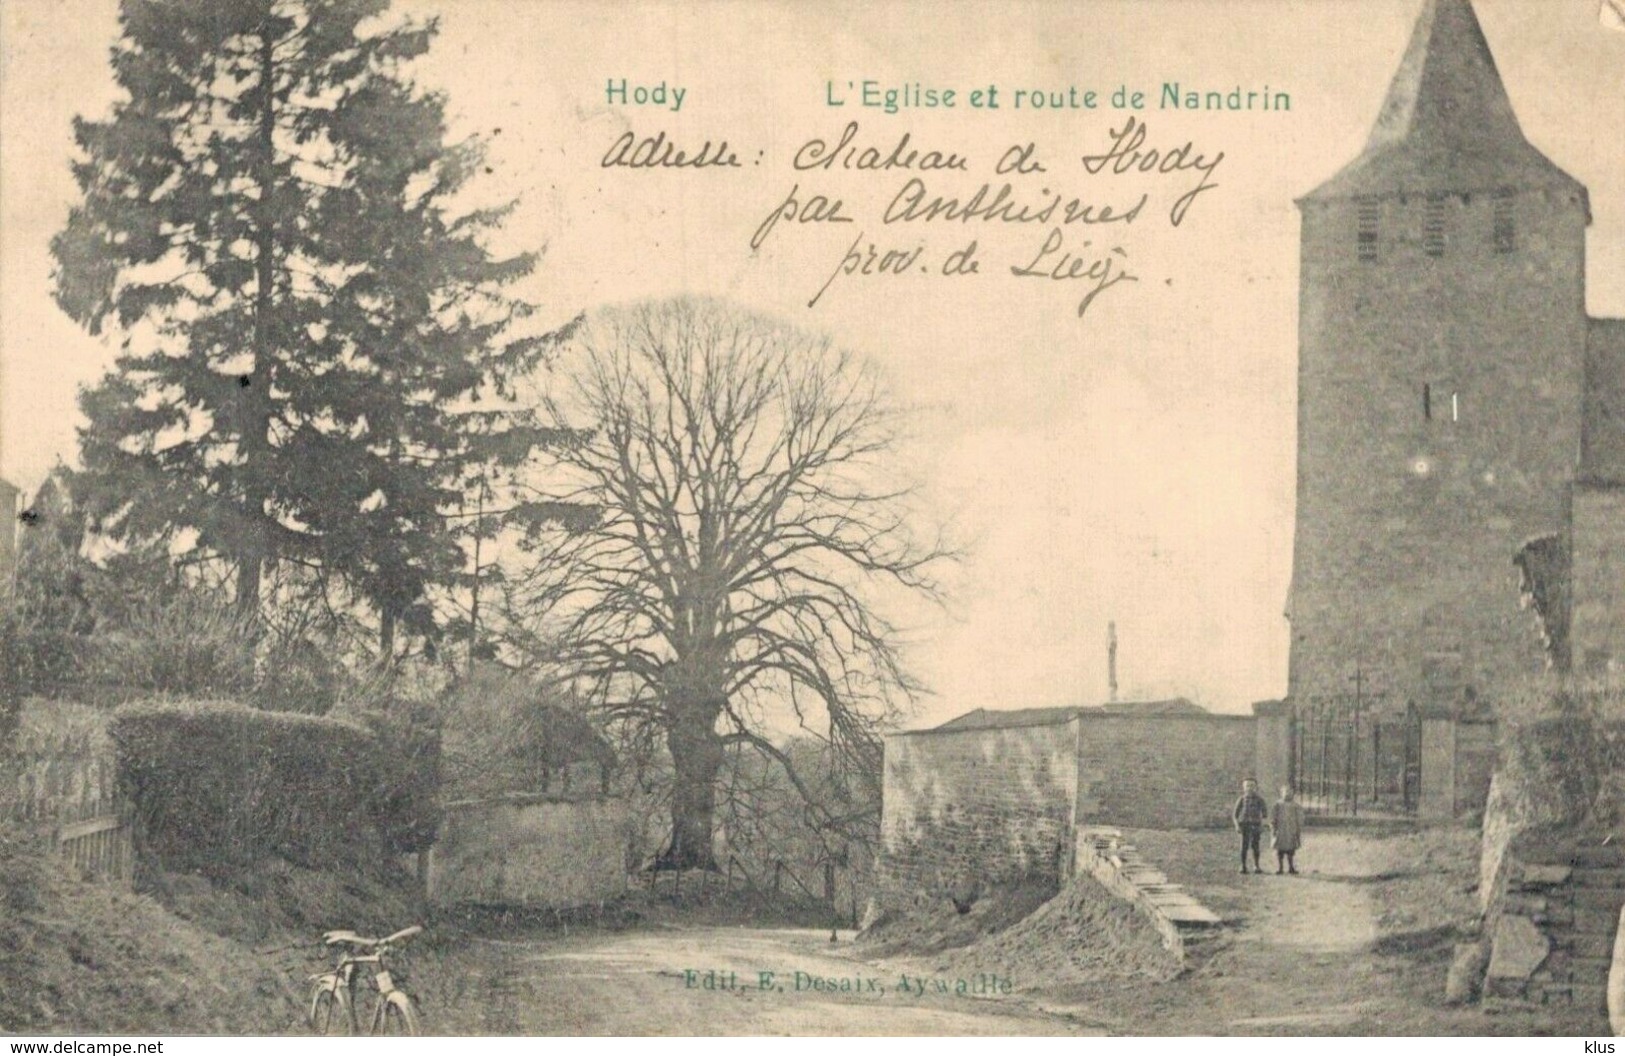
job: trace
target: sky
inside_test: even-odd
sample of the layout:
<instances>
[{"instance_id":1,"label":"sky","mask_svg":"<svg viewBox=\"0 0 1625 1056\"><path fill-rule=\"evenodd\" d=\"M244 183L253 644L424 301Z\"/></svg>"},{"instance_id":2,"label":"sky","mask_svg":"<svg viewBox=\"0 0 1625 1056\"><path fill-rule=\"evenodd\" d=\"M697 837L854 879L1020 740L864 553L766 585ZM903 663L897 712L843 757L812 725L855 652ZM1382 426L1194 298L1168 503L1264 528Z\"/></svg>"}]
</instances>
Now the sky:
<instances>
[{"instance_id":1,"label":"sky","mask_svg":"<svg viewBox=\"0 0 1625 1056\"><path fill-rule=\"evenodd\" d=\"M546 248L541 266L522 291L558 322L600 305L687 293L715 296L822 331L876 363L913 415L914 439L900 455L936 518L949 523L966 551L946 607L906 612L910 666L932 690L909 725L930 725L970 709L1095 703L1107 697L1106 626L1115 621L1122 697L1187 696L1217 711L1239 711L1285 692L1293 511L1298 217L1293 203L1360 151L1403 50L1422 0L1085 0L1064 4L563 3L538 0L396 0L396 12L441 17L441 34L415 79L448 95L453 134L487 137L490 168L474 195L520 203L496 248ZM71 118L104 116L115 97L106 57L118 29L112 0L9 0L0 7L0 475L31 490L56 460L74 461L77 390L109 369L119 339L88 337L51 304L49 243L73 203ZM1624 34L1601 26L1595 0L1479 0L1476 8L1527 138L1590 189L1589 312L1625 317ZM1130 223L1067 225L1054 252L1043 254L1052 223L882 222L913 176L935 194L968 198L984 181L1038 207L1055 195L1123 213L1144 193L1144 211ZM889 154L905 132L913 148L965 157L964 170L916 172L794 167L815 139L836 144L855 120L854 145ZM635 144L658 133L690 152L725 140L739 167L651 169L602 164L626 132ZM1163 85L1290 94L1291 109L1182 112L1156 108ZM1166 172L1114 173L1110 161L1089 168L1134 117ZM915 98L954 89L955 107L863 107L863 81ZM1017 109L1014 92L1097 92L1096 109ZM1007 150L1029 144L1044 173L998 173ZM942 275L950 254L976 240L978 274ZM1146 110L1113 109L1116 89L1147 93ZM1065 253L1096 279L1051 279ZM793 195L796 207L753 249L753 236ZM1135 278L1108 284L1077 312L1103 269ZM634 103L635 90L665 84L664 105ZM914 255L897 275L879 267L887 251ZM992 87L1000 106L971 106L971 92ZM1204 182L1179 222L1171 223L1173 204ZM606 93L625 79L627 101Z\"/></svg>"}]
</instances>

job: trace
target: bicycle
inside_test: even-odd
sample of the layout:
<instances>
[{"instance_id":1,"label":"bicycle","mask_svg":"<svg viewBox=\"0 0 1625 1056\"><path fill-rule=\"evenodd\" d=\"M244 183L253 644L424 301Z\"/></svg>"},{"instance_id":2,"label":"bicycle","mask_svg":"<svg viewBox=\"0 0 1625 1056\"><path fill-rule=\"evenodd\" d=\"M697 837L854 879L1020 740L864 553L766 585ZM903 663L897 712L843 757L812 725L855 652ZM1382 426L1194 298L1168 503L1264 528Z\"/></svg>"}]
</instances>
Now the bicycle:
<instances>
[{"instance_id":1,"label":"bicycle","mask_svg":"<svg viewBox=\"0 0 1625 1056\"><path fill-rule=\"evenodd\" d=\"M360 1025L356 1005L356 976L359 965L372 965L374 987L378 996L371 1016L368 1034L418 1035L420 1025L415 1003L407 993L397 987L389 969L389 959L399 946L423 931L422 926L412 926L380 939L363 937L350 930L329 931L323 937L324 946L342 946L334 971L310 976L311 988L309 1023L315 1033L323 1035L336 1030L359 1035Z\"/></svg>"}]
</instances>

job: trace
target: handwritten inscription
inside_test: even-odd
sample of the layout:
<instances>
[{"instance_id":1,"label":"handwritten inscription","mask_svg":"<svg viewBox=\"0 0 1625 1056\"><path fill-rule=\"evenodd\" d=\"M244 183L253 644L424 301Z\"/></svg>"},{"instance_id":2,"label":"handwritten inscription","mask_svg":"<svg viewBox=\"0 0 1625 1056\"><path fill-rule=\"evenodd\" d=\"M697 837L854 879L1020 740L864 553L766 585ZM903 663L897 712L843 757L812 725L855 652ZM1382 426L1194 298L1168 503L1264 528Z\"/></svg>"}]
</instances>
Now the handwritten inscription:
<instances>
[{"instance_id":1,"label":"handwritten inscription","mask_svg":"<svg viewBox=\"0 0 1625 1056\"><path fill-rule=\"evenodd\" d=\"M1105 255L1093 257L1086 253L1076 253L1066 248L1064 234L1060 228L1053 228L1034 257L1026 265L1011 267L1012 274L1018 277L1066 281L1081 280L1093 284L1078 303L1077 314L1081 317L1096 297L1118 283L1138 281L1137 277L1127 273L1120 261L1128 256L1126 250L1120 246L1114 247ZM1086 241L1081 245L1087 251L1093 244Z\"/></svg>"},{"instance_id":2,"label":"handwritten inscription","mask_svg":"<svg viewBox=\"0 0 1625 1056\"><path fill-rule=\"evenodd\" d=\"M1159 175L1176 174L1192 170L1198 173L1200 178L1197 185L1180 196L1175 202L1169 214L1171 223L1176 226L1180 224L1196 196L1217 186L1209 180L1225 156L1222 151L1210 158L1199 153L1191 142L1169 149L1146 145L1147 131L1145 124L1134 117L1129 117L1121 131L1111 132L1111 145L1107 151L1094 155L1086 155L1081 159L1084 170L1093 176L1109 172L1114 175L1155 173Z\"/></svg>"},{"instance_id":3,"label":"handwritten inscription","mask_svg":"<svg viewBox=\"0 0 1625 1056\"><path fill-rule=\"evenodd\" d=\"M630 129L617 138L601 162L602 168L621 167L634 169L687 168L741 168L737 155L725 140L714 144L708 139L697 149L687 149L668 139L663 131L641 139Z\"/></svg>"},{"instance_id":4,"label":"handwritten inscription","mask_svg":"<svg viewBox=\"0 0 1625 1056\"><path fill-rule=\"evenodd\" d=\"M1220 185L1217 176L1226 154L1191 140L1159 139L1142 117L1129 113L1103 131L1097 127L1062 144L1018 142L982 158L903 128L877 133L853 119L837 131L806 138L787 158L794 178L781 185L753 229L747 246L756 253L785 241L823 244L832 226L861 225L854 238L850 226L837 245L839 255L805 304L817 309L846 281L881 283L903 295L918 295L922 283L970 279L1038 282L1072 290L1080 319L1106 294L1134 287L1147 264L1133 254L1134 231L1147 225L1179 230ZM600 160L603 169L712 171L720 174L741 169L740 152L720 137L684 145L660 129L647 135L621 132ZM910 107L933 105L923 89L900 99ZM755 169L764 154L744 149Z\"/></svg>"},{"instance_id":5,"label":"handwritten inscription","mask_svg":"<svg viewBox=\"0 0 1625 1056\"><path fill-rule=\"evenodd\" d=\"M749 244L752 250L759 250L780 220L798 224L821 223L851 223L853 218L842 214L843 202L838 199L831 200L822 195L799 197L800 184L793 185L787 198L761 222Z\"/></svg>"},{"instance_id":6,"label":"handwritten inscription","mask_svg":"<svg viewBox=\"0 0 1625 1056\"><path fill-rule=\"evenodd\" d=\"M796 153L793 164L797 170L844 168L849 170L886 171L904 169L921 171L942 170L966 170L969 162L958 154L930 149L922 151L912 146L910 133L903 132L890 151L886 152L874 146L860 146L856 144L860 125L854 120L848 124L833 146L818 138L807 141Z\"/></svg>"}]
</instances>

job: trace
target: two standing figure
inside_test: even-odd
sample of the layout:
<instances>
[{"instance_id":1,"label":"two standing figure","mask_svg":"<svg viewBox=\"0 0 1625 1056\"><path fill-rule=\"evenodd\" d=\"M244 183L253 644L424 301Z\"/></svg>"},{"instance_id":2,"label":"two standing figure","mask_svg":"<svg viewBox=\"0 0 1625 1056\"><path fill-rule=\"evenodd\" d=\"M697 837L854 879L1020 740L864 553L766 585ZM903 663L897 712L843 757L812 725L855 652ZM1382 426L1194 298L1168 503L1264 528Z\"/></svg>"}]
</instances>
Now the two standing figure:
<instances>
[{"instance_id":1,"label":"two standing figure","mask_svg":"<svg viewBox=\"0 0 1625 1056\"><path fill-rule=\"evenodd\" d=\"M1237 800L1233 812L1234 825L1241 838L1241 873L1248 874L1248 858L1250 853L1254 872L1263 872L1260 860L1262 831L1266 824L1270 827L1277 860L1276 874L1287 872L1296 874L1294 855L1301 845L1303 824L1303 808L1295 801L1292 789L1283 785L1280 799L1271 808L1257 790L1256 782L1250 778L1243 781L1241 797Z\"/></svg>"}]
</instances>

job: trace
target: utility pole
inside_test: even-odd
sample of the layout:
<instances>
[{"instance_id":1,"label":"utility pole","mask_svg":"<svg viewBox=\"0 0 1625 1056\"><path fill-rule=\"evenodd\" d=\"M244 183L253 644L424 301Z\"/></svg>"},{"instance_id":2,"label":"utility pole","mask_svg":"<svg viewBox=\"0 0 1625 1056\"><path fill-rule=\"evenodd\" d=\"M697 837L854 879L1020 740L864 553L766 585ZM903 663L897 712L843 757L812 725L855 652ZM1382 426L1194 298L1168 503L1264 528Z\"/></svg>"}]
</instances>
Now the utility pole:
<instances>
[{"instance_id":1,"label":"utility pole","mask_svg":"<svg viewBox=\"0 0 1625 1056\"><path fill-rule=\"evenodd\" d=\"M481 550L483 531L484 505L487 488L485 479L482 474L477 500L473 562L473 579L471 591L469 646L467 661L468 678L472 678L478 649L481 561Z\"/></svg>"},{"instance_id":2,"label":"utility pole","mask_svg":"<svg viewBox=\"0 0 1625 1056\"><path fill-rule=\"evenodd\" d=\"M1355 673L1352 677L1356 689L1353 714L1353 725L1350 732L1349 769L1348 777L1351 799L1351 816L1358 816L1358 794L1359 786L1358 763L1359 727L1363 701L1363 669L1357 660Z\"/></svg>"},{"instance_id":3,"label":"utility pole","mask_svg":"<svg viewBox=\"0 0 1625 1056\"><path fill-rule=\"evenodd\" d=\"M1108 667L1109 689L1109 701L1115 704L1118 700L1117 655L1117 634L1114 620L1108 622Z\"/></svg>"}]
</instances>

